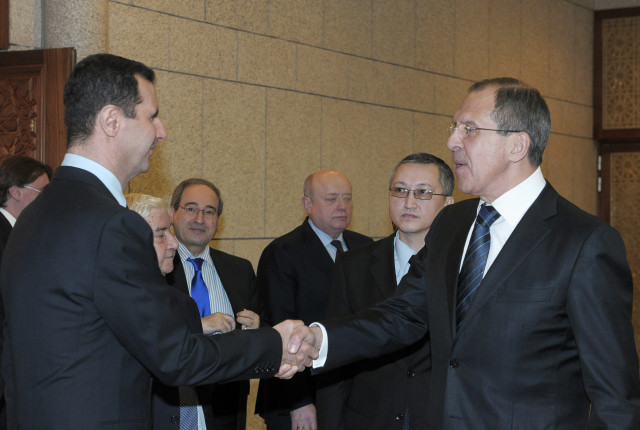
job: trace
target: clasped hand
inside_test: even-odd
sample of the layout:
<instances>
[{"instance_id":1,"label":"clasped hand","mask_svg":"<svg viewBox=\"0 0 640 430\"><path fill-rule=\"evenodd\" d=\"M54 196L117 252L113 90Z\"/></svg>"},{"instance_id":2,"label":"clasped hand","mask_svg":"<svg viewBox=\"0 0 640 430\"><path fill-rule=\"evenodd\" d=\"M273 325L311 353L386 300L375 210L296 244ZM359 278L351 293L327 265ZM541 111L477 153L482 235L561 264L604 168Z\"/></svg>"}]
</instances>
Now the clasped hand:
<instances>
[{"instance_id":1,"label":"clasped hand","mask_svg":"<svg viewBox=\"0 0 640 430\"><path fill-rule=\"evenodd\" d=\"M286 320L273 327L281 334L283 349L283 355L279 371L275 376L282 379L290 379L295 373L303 371L306 367L310 367L318 356L319 350L322 343L322 331L317 327L306 327L301 320Z\"/></svg>"}]
</instances>

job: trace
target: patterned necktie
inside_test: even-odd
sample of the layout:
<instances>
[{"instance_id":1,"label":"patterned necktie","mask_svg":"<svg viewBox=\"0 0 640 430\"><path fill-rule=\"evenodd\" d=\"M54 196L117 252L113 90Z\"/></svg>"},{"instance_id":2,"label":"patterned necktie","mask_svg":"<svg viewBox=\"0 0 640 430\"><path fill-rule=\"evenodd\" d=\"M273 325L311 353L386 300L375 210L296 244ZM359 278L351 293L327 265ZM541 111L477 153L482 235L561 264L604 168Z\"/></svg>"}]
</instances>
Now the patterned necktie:
<instances>
[{"instance_id":1,"label":"patterned necktie","mask_svg":"<svg viewBox=\"0 0 640 430\"><path fill-rule=\"evenodd\" d=\"M485 268L490 247L490 226L501 216L492 206L488 206L483 203L478 214L460 273L457 294L456 321L457 327L459 327L465 313L468 309L474 296L482 282Z\"/></svg>"},{"instance_id":2,"label":"patterned necktie","mask_svg":"<svg viewBox=\"0 0 640 430\"><path fill-rule=\"evenodd\" d=\"M344 250L340 241L336 239L336 240L331 241L331 245L333 245L336 249L336 255L344 252Z\"/></svg>"},{"instance_id":3,"label":"patterned necktie","mask_svg":"<svg viewBox=\"0 0 640 430\"><path fill-rule=\"evenodd\" d=\"M179 430L198 430L197 398L197 394L194 386L179 386L178 389L179 393L180 413Z\"/></svg>"},{"instance_id":4,"label":"patterned necktie","mask_svg":"<svg viewBox=\"0 0 640 430\"><path fill-rule=\"evenodd\" d=\"M193 264L195 272L191 284L191 296L196 301L201 317L204 317L211 314L210 308L209 293L202 275L202 265L204 261L202 258L191 259L193 258L187 258L187 261Z\"/></svg>"}]
</instances>

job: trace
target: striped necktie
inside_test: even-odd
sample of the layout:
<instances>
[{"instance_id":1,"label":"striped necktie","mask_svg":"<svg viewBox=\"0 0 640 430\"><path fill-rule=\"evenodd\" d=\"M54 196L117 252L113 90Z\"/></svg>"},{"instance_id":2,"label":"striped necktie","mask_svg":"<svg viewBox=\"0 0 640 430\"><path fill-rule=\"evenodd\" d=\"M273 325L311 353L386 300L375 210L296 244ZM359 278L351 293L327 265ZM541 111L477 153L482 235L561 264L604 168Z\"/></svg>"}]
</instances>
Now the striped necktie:
<instances>
[{"instance_id":1,"label":"striped necktie","mask_svg":"<svg viewBox=\"0 0 640 430\"><path fill-rule=\"evenodd\" d=\"M471 303L472 300L482 282L485 268L490 247L490 226L501 216L493 206L489 206L483 203L478 214L460 273L457 294L456 323L458 328L462 320Z\"/></svg>"}]
</instances>

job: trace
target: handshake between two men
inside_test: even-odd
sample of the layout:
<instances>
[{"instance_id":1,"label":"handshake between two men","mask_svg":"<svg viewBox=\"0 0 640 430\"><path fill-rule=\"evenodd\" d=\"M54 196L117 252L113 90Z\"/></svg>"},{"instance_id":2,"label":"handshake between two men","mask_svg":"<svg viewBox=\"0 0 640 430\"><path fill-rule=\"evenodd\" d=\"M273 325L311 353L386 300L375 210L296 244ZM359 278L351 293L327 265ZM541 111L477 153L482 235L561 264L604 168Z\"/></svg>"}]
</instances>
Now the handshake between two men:
<instances>
[{"instance_id":1,"label":"handshake between two men","mask_svg":"<svg viewBox=\"0 0 640 430\"><path fill-rule=\"evenodd\" d=\"M279 332L282 339L283 353L281 364L279 371L275 376L281 379L291 379L297 372L301 372L306 368L312 366L314 360L318 358L319 353L323 340L323 336L321 328L317 326L307 327L302 321L296 320L286 320L273 327Z\"/></svg>"}]
</instances>

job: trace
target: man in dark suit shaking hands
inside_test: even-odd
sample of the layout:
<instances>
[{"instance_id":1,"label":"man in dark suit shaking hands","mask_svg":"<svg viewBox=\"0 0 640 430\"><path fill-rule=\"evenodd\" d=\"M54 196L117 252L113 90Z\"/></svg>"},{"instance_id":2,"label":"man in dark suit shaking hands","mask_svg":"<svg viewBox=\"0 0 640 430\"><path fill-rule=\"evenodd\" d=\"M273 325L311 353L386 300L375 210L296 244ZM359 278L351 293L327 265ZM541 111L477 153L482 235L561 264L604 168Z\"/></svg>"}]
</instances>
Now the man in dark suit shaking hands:
<instances>
[{"instance_id":1,"label":"man in dark suit shaking hands","mask_svg":"<svg viewBox=\"0 0 640 430\"><path fill-rule=\"evenodd\" d=\"M447 145L452 152L460 190L480 197L445 207L430 228L425 246L400 286L402 293L358 316L352 323L326 322L327 368L381 353L420 339L428 330L432 349L431 390L427 413L431 429L640 429L640 383L631 322L632 280L622 240L614 228L563 199L543 177L540 166L550 130L550 113L541 93L513 78L498 78L474 83L454 116ZM321 327L311 327L318 340L323 337Z\"/></svg>"},{"instance_id":2,"label":"man in dark suit shaking hands","mask_svg":"<svg viewBox=\"0 0 640 430\"><path fill-rule=\"evenodd\" d=\"M87 57L76 65L65 87L64 96L68 149L62 164L40 196L22 212L8 241L0 278L5 323L2 367L10 428L119 429L150 428L151 374L169 385L190 385L269 375L277 371L283 356L283 340L276 329L249 330L209 337L191 333L184 319L172 303L169 288L159 269L151 228L143 218L126 208L122 190L133 177L149 168L149 159L158 142L166 139L166 131L159 117L153 70L140 63L108 54L98 54ZM285 376L296 370L296 362L287 355L292 364L279 368Z\"/></svg>"}]
</instances>

